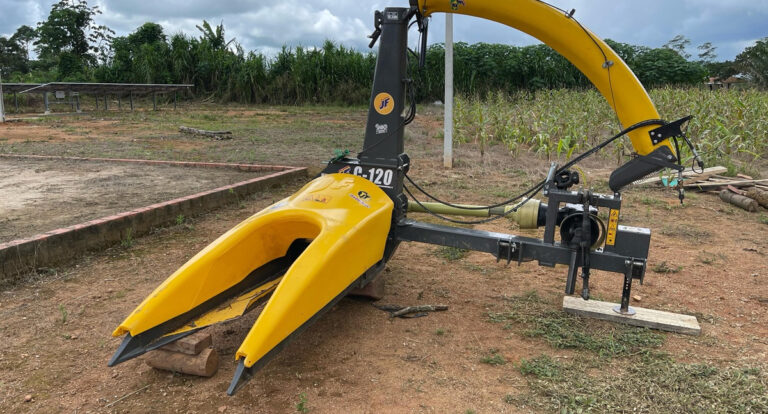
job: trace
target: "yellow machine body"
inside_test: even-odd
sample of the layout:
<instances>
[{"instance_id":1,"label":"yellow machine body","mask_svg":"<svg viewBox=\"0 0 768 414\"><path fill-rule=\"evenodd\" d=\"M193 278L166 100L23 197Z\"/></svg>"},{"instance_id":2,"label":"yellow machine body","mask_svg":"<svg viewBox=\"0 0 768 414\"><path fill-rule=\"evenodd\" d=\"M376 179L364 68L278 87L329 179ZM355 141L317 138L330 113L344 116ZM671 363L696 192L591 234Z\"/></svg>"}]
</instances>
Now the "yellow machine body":
<instances>
[{"instance_id":1,"label":"yellow machine body","mask_svg":"<svg viewBox=\"0 0 768 414\"><path fill-rule=\"evenodd\" d=\"M438 12L468 15L495 21L514 28L533 36L554 49L578 68L594 85L615 111L624 128L642 121L659 118L659 114L643 86L626 64L608 45L597 36L560 11L542 2L535 0L419 0L418 4L422 15L427 16ZM645 126L628 133L635 151L641 155L645 155L665 144L673 153L675 152L667 139L654 146L649 138L649 132L657 126Z\"/></svg>"},{"instance_id":2,"label":"yellow machine body","mask_svg":"<svg viewBox=\"0 0 768 414\"><path fill-rule=\"evenodd\" d=\"M237 358L245 358L247 368L259 360L343 292L364 273L383 259L385 245L391 222L393 203L384 192L368 180L349 174L330 174L315 179L293 195L254 215L224 234L196 255L161 284L113 331L113 337L128 333L133 337L191 312L239 283L253 271L278 258L283 257L296 240L312 240L283 275L255 286L201 315L195 315L190 321L163 336L174 335L240 316L254 303L272 294L254 326L237 352Z\"/></svg>"}]
</instances>

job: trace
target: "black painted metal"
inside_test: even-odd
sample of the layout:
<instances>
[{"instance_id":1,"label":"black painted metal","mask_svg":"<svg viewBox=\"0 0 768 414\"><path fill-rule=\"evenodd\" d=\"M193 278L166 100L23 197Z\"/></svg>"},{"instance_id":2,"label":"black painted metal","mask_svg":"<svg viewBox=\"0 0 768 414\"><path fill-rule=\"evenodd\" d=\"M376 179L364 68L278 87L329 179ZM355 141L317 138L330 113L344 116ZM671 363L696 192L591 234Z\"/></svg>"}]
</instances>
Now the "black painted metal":
<instances>
[{"instance_id":1,"label":"black painted metal","mask_svg":"<svg viewBox=\"0 0 768 414\"><path fill-rule=\"evenodd\" d=\"M592 234L591 229L590 204L592 192L589 190L584 190L580 192L584 201L583 203L582 220L581 224L582 228L581 235L579 242L579 250L582 256L582 279L583 283L581 296L585 300L589 300L589 281L591 270L591 254L590 249L593 242L591 235Z\"/></svg>"},{"instance_id":2,"label":"black painted metal","mask_svg":"<svg viewBox=\"0 0 768 414\"><path fill-rule=\"evenodd\" d=\"M624 275L624 279L622 291L622 295L620 309L621 313L626 313L628 312L632 281L632 277L630 268L629 267Z\"/></svg>"},{"instance_id":3,"label":"black painted metal","mask_svg":"<svg viewBox=\"0 0 768 414\"><path fill-rule=\"evenodd\" d=\"M405 106L406 66L408 8L388 8L379 14L381 31L379 39L379 50L370 102L363 150L358 156L361 160L380 164L397 165L399 155L404 153L402 112Z\"/></svg>"},{"instance_id":4,"label":"black painted metal","mask_svg":"<svg viewBox=\"0 0 768 414\"><path fill-rule=\"evenodd\" d=\"M582 258L578 257L572 261L572 253L578 249L568 247L558 243L550 244L536 238L524 237L509 234L445 226L409 220L405 220L396 227L397 240L404 241L412 241L479 251L492 254L496 257L506 259L509 253L502 246L507 245L511 246L511 260L527 261L536 260L540 265L547 264L560 264L569 265L574 262L576 267L582 267ZM633 260L645 263L645 259L633 258L599 250L591 252L590 260L591 268L624 274L626 269L626 260Z\"/></svg>"},{"instance_id":5,"label":"black painted metal","mask_svg":"<svg viewBox=\"0 0 768 414\"><path fill-rule=\"evenodd\" d=\"M571 254L568 271L567 273L565 294L571 295L574 293L577 276L578 268L577 266L578 252L574 249Z\"/></svg>"},{"instance_id":6,"label":"black painted metal","mask_svg":"<svg viewBox=\"0 0 768 414\"><path fill-rule=\"evenodd\" d=\"M666 168L682 171L683 167L679 164L675 162L677 160L668 146L661 146L645 156L639 156L632 159L612 172L609 179L609 186L612 191L618 192L625 186L634 182L648 175L659 171Z\"/></svg>"},{"instance_id":7,"label":"black painted metal","mask_svg":"<svg viewBox=\"0 0 768 414\"><path fill-rule=\"evenodd\" d=\"M660 126L650 131L649 134L651 138L651 142L655 145L669 138L683 136L682 126L693 118L691 114L687 116Z\"/></svg>"}]
</instances>

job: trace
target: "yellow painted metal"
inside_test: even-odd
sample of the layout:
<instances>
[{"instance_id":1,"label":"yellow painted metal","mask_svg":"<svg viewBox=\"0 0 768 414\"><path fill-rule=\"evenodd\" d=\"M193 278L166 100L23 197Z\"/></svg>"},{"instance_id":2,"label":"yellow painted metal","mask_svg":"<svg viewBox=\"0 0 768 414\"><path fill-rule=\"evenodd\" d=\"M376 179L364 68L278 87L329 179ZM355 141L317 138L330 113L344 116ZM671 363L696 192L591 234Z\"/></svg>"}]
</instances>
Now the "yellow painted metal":
<instances>
[{"instance_id":1,"label":"yellow painted metal","mask_svg":"<svg viewBox=\"0 0 768 414\"><path fill-rule=\"evenodd\" d=\"M607 229L606 245L612 246L615 245L615 240L619 218L619 213L620 213L618 209L610 209L609 219L609 223Z\"/></svg>"},{"instance_id":2,"label":"yellow painted metal","mask_svg":"<svg viewBox=\"0 0 768 414\"><path fill-rule=\"evenodd\" d=\"M314 194L321 199L328 197L324 218L323 233L315 239L299 257L284 276L265 308L236 353L236 359L245 358L245 366L250 367L327 305L367 270L383 259L384 249L392 218L393 203L381 189L369 181L355 176L344 174L334 174L317 179L327 184L318 185Z\"/></svg>"},{"instance_id":3,"label":"yellow painted metal","mask_svg":"<svg viewBox=\"0 0 768 414\"><path fill-rule=\"evenodd\" d=\"M384 247L390 226L393 203L384 192L368 180L349 174L329 174L313 180L296 193L247 219L220 237L196 255L155 289L113 332L113 337L129 333L134 336L193 309L243 280L251 271L286 254L291 243L298 238L313 240L280 280L264 310L238 352L238 358L247 356L249 362L258 359L319 311L365 271L383 258ZM244 310L259 294L259 289L272 290L265 284L247 292L234 301ZM206 323L236 316L237 310L219 310L204 316Z\"/></svg>"},{"instance_id":4,"label":"yellow painted metal","mask_svg":"<svg viewBox=\"0 0 768 414\"><path fill-rule=\"evenodd\" d=\"M273 293L282 278L278 278L267 282L235 298L228 301L217 308L208 312L197 318L181 328L169 333L163 336L171 336L212 325L218 323L238 318L244 314L254 303L263 299Z\"/></svg>"},{"instance_id":5,"label":"yellow painted metal","mask_svg":"<svg viewBox=\"0 0 768 414\"><path fill-rule=\"evenodd\" d=\"M428 16L437 12L463 14L488 19L510 26L535 37L551 47L571 62L591 81L612 107L618 116L624 128L641 121L652 119L659 119L659 115L643 86L625 63L610 47L597 36L560 11L542 2L535 0L419 0L418 4L422 14ZM646 126L633 131L628 134L636 152L641 155L647 154L659 146L666 145L675 154L674 150L667 139L654 146L650 140L649 131L657 126ZM606 64L606 58L612 63Z\"/></svg>"}]
</instances>

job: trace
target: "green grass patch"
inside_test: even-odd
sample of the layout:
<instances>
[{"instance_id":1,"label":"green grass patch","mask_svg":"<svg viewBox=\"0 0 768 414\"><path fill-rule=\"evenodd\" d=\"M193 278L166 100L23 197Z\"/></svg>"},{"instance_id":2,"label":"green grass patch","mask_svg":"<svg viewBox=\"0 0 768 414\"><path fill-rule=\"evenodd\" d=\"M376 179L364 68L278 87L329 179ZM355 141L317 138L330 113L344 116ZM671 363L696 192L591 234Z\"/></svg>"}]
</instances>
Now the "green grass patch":
<instances>
[{"instance_id":1,"label":"green grass patch","mask_svg":"<svg viewBox=\"0 0 768 414\"><path fill-rule=\"evenodd\" d=\"M296 404L296 411L300 413L307 413L310 411L308 405L307 407L308 401L308 397L307 399L306 393L303 393L299 394L299 400Z\"/></svg>"},{"instance_id":2,"label":"green grass patch","mask_svg":"<svg viewBox=\"0 0 768 414\"><path fill-rule=\"evenodd\" d=\"M520 372L524 375L532 375L538 378L557 378L561 376L561 371L562 367L561 364L547 355L543 354L539 356L531 359L521 359L519 366Z\"/></svg>"},{"instance_id":3,"label":"green grass patch","mask_svg":"<svg viewBox=\"0 0 768 414\"><path fill-rule=\"evenodd\" d=\"M636 358L630 363L615 363L596 372L579 360L563 366L544 355L521 364L520 371L527 375L530 392L513 397L515 404L550 412L576 413L581 412L693 413L747 413L768 412L768 377L764 368L750 367L736 367L720 368L706 364L677 363L662 355Z\"/></svg>"},{"instance_id":4,"label":"green grass patch","mask_svg":"<svg viewBox=\"0 0 768 414\"><path fill-rule=\"evenodd\" d=\"M611 324L587 319L565 313L553 302L543 300L534 290L523 295L505 298L504 310L500 312L489 312L487 316L491 322L504 324L505 329L520 329L525 336L544 339L553 348L585 350L595 352L601 357L609 358L647 352L662 345L664 341L664 336L654 331L642 328Z\"/></svg>"},{"instance_id":5,"label":"green grass patch","mask_svg":"<svg viewBox=\"0 0 768 414\"><path fill-rule=\"evenodd\" d=\"M682 270L682 266L670 266L666 261L662 261L651 268L655 273L664 274L678 273Z\"/></svg>"},{"instance_id":6,"label":"green grass patch","mask_svg":"<svg viewBox=\"0 0 768 414\"><path fill-rule=\"evenodd\" d=\"M703 241L711 238L712 234L706 230L698 228L694 225L678 225L674 226L670 226L662 228L661 233L668 236L686 239L692 239L695 241Z\"/></svg>"},{"instance_id":7,"label":"green grass patch","mask_svg":"<svg viewBox=\"0 0 768 414\"><path fill-rule=\"evenodd\" d=\"M435 250L435 254L439 257L444 259L448 261L454 261L459 260L463 258L468 254L468 250L454 247L446 246L440 246Z\"/></svg>"},{"instance_id":8,"label":"green grass patch","mask_svg":"<svg viewBox=\"0 0 768 414\"><path fill-rule=\"evenodd\" d=\"M498 353L500 351L497 349L490 349L487 354L483 356L480 360L480 362L490 365L494 366L505 365L507 362L503 356Z\"/></svg>"}]
</instances>

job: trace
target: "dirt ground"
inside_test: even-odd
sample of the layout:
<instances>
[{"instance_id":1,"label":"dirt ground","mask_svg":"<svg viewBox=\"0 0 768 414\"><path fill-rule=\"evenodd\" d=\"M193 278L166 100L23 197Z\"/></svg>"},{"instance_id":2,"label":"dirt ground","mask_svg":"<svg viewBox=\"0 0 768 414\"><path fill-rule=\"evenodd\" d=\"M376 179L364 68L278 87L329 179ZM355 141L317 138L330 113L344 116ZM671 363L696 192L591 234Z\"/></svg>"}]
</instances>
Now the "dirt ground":
<instances>
[{"instance_id":1,"label":"dirt ground","mask_svg":"<svg viewBox=\"0 0 768 414\"><path fill-rule=\"evenodd\" d=\"M58 160L36 160L0 158L0 242L27 237L43 232L148 205L246 180L264 174L237 170L120 163Z\"/></svg>"},{"instance_id":2,"label":"dirt ground","mask_svg":"<svg viewBox=\"0 0 768 414\"><path fill-rule=\"evenodd\" d=\"M158 284L204 246L242 220L299 188L299 182L255 196L242 206L232 206L197 218L187 225L167 228L138 239L130 248L114 248L60 268L55 276L31 276L29 282L0 293L0 412L117 412L197 412L258 413L308 412L327 413L475 413L529 412L533 409L515 399L529 394L538 382L520 372L521 361L546 354L563 363L592 355L585 351L557 348L519 328L507 329L489 320L489 313L504 310L506 299L536 290L553 312L559 310L566 268L542 268L533 263L507 266L488 255L472 252L454 261L432 245L402 244L384 272L389 290L381 302L401 305L446 304L450 310L414 319L392 319L366 302L346 298L291 343L232 398L224 394L234 371L234 353L257 315L209 328L222 361L218 373L210 380L158 371L146 366L139 357L110 369L105 365L121 340L110 336L111 331ZM624 192L622 223L650 227L653 233L646 284L633 286L634 306L694 314L699 318L704 333L699 337L662 333L663 343L656 351L667 353L677 362L706 364L716 367L766 367L768 356L768 228L761 220L767 212L749 213L727 205L710 194L691 194L682 208L672 191L636 188ZM543 176L547 160L514 156L498 146L488 150L482 160L471 144L457 148L457 168L444 171L440 158L441 140L435 136L436 114L418 115L406 144L414 162L410 176L438 195L455 201L489 203L507 197ZM616 302L621 292L620 276L599 272L592 277L592 296ZM594 364L586 374L614 382L623 379L616 373L641 361L641 356ZM612 162L598 158L583 166L589 185L602 190ZM309 110L295 114L284 112L285 134L302 132L290 128L292 116L307 118L324 134L333 135L322 123L336 115ZM0 150L30 153L41 149L37 142L0 144ZM514 233L520 233L512 223L497 221L474 228ZM312 145L300 157L316 159L308 165L316 168L327 151L312 152ZM351 126L363 116L351 110L338 117ZM642 399L652 401L658 389L632 389ZM591 329L606 329L610 324L588 320L577 320ZM507 364L487 364L488 352L499 355ZM100 151L107 146L64 147L74 151ZM289 154L294 143L264 150ZM141 139L145 131L119 140ZM555 397L536 395L542 404ZM249 134L243 131L239 140L248 143ZM180 153L159 151L154 156Z\"/></svg>"}]
</instances>

